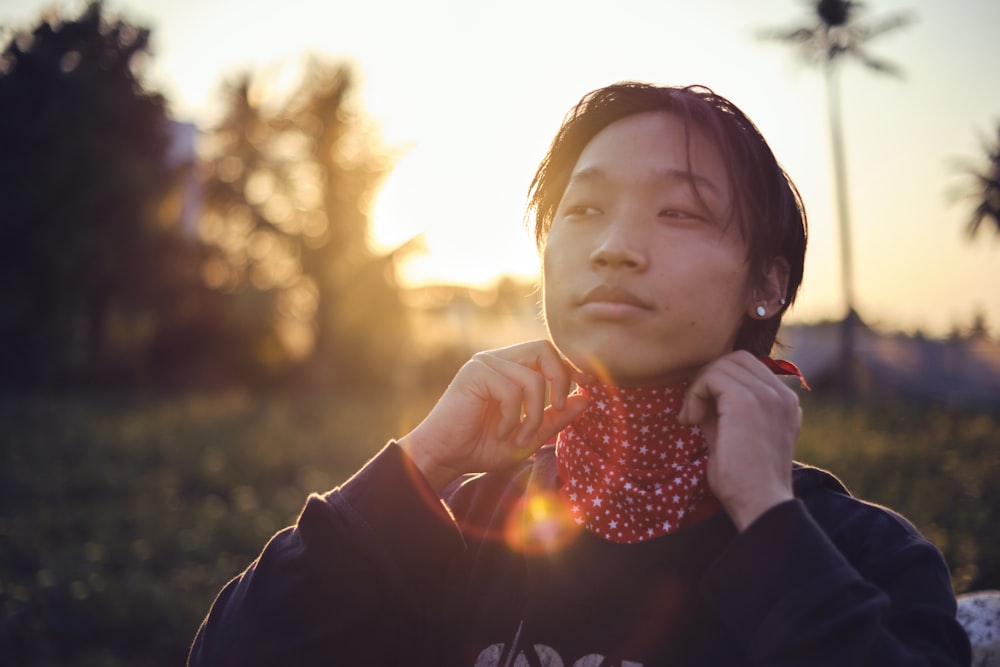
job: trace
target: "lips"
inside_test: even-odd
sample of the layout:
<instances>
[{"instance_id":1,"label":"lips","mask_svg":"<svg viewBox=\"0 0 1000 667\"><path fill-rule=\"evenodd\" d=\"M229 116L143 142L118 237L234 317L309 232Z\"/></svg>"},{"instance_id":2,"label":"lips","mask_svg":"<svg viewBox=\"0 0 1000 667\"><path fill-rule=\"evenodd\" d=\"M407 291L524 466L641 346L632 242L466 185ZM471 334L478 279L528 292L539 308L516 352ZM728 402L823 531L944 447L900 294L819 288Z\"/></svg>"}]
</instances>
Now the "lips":
<instances>
[{"instance_id":1,"label":"lips","mask_svg":"<svg viewBox=\"0 0 1000 667\"><path fill-rule=\"evenodd\" d=\"M602 284L590 290L584 297L581 303L582 305L593 304L615 304L635 307L645 309L651 309L651 305L630 291L620 286Z\"/></svg>"}]
</instances>

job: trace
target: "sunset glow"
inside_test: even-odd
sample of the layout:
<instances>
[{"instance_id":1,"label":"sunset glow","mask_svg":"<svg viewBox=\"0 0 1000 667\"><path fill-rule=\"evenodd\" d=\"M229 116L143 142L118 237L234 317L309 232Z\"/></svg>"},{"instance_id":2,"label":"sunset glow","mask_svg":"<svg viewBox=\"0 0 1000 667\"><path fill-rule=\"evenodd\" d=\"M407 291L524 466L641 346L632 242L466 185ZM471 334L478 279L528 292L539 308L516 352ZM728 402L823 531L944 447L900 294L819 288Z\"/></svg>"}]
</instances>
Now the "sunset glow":
<instances>
[{"instance_id":1,"label":"sunset glow","mask_svg":"<svg viewBox=\"0 0 1000 667\"><path fill-rule=\"evenodd\" d=\"M498 5L439 0L417 4L386 0L344 6L307 0L271 3L185 0L153 6L138 0L120 0L105 7L153 30L153 51L148 81L168 97L175 117L207 126L216 118L223 80L249 67L267 83L260 94L277 94L293 85L297 66L308 53L351 60L360 74L361 105L377 125L387 147L400 155L374 207L373 244L388 249L419 235L427 253L412 256L400 271L405 285L435 282L489 283L502 274L537 276L537 252L522 219L527 185L564 113L584 92L619 79L640 79L673 84L701 83L732 99L756 122L803 193L809 215L811 234L804 287L792 319L840 318L842 309L825 109L820 72L798 61L788 47L758 39L759 30L801 23L809 7L796 0L733 1L674 3L627 0L621 3L516 0ZM946 4L929 0L882 0L865 4L871 16L912 8L918 22L871 44L872 51L904 68L905 80L882 77L848 62L842 83L859 310L872 323L941 335L983 313L995 335L1000 325L1000 245L989 232L970 242L962 233L972 205L950 194L969 184L957 165L983 159L982 137L993 137L1000 118L1000 90L994 85L1000 46L990 32L1000 21L1000 4L966 0ZM42 0L0 0L0 23L29 26L49 2Z\"/></svg>"}]
</instances>

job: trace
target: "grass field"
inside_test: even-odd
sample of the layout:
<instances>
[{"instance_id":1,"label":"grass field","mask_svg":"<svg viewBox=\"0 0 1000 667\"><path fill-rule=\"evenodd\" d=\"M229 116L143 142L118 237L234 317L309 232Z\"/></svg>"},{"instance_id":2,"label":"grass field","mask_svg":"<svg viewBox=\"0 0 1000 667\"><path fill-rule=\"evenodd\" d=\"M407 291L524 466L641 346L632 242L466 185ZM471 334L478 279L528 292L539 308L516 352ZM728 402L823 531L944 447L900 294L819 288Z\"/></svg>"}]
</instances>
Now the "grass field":
<instances>
[{"instance_id":1,"label":"grass field","mask_svg":"<svg viewBox=\"0 0 1000 667\"><path fill-rule=\"evenodd\" d=\"M334 397L326 395L263 397L240 393L165 399L106 396L47 398L3 397L0 402L0 663L21 665L180 665L199 622L222 584L245 567L274 532L294 521L309 491L325 490L344 480L390 438L405 431L424 415L436 390L414 399L395 395ZM886 404L849 406L809 396L804 406L805 420L797 458L836 471L854 493L900 510L942 549L952 568L956 589L1000 588L1000 546L995 536L1000 520L1000 416L921 406Z\"/></svg>"}]
</instances>

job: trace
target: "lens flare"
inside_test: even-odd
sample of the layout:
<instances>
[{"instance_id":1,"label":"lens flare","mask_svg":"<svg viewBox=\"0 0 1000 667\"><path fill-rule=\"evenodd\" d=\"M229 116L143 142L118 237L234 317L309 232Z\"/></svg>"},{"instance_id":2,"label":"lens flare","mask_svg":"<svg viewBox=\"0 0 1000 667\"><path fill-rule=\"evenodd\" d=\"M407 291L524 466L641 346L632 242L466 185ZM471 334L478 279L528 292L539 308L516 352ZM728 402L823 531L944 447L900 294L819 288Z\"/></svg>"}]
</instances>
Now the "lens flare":
<instances>
[{"instance_id":1,"label":"lens flare","mask_svg":"<svg viewBox=\"0 0 1000 667\"><path fill-rule=\"evenodd\" d=\"M572 541L581 532L581 527L573 520L568 508L555 492L543 491L529 491L512 509L506 521L505 534L505 541L511 549L525 553L551 553L559 550Z\"/></svg>"},{"instance_id":2,"label":"lens flare","mask_svg":"<svg viewBox=\"0 0 1000 667\"><path fill-rule=\"evenodd\" d=\"M598 379L600 383L610 386L614 385L609 372L601 360L595 354L588 354L584 356L585 365L580 369Z\"/></svg>"}]
</instances>

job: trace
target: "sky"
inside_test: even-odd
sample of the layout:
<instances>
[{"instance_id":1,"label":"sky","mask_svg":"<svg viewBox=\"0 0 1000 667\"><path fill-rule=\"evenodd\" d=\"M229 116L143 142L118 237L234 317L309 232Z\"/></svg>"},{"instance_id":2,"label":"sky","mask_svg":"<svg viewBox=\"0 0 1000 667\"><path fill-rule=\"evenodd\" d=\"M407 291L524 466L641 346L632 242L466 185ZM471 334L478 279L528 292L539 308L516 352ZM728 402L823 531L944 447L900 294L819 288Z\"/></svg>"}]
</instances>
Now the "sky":
<instances>
[{"instance_id":1,"label":"sky","mask_svg":"<svg viewBox=\"0 0 1000 667\"><path fill-rule=\"evenodd\" d=\"M804 284L789 321L815 321L844 315L825 99L821 71L802 62L789 46L760 39L762 29L804 25L811 9L805 0L506 0L502 3L461 0L363 0L349 4L324 0L106 0L105 10L154 30L146 82L167 97L174 117L208 127L218 115L223 82L251 69L277 89L289 86L307 54L352 62L359 76L360 100L387 145L401 154L379 195L373 214L373 245L386 249L421 233L427 251L401 267L403 283L456 282L485 286L503 273L531 279L539 274L537 254L523 217L527 185L566 111L586 92L617 80L632 79L669 84L702 84L731 99L754 120L803 194L811 229ZM970 241L963 230L974 203L955 194L970 186L961 164L983 165L986 142L995 141L1000 123L1000 40L1000 3L993 0L867 0L864 15L874 19L907 9L916 21L869 44L872 53L903 68L903 79L887 78L846 60L841 79L857 307L863 318L882 328L941 335L984 314L994 336L1000 335L1000 237L989 230ZM47 6L77 12L81 3L38 0L0 0L0 26L29 28Z\"/></svg>"}]
</instances>

